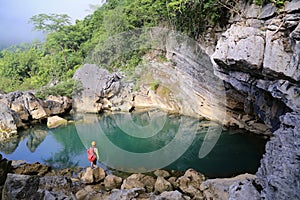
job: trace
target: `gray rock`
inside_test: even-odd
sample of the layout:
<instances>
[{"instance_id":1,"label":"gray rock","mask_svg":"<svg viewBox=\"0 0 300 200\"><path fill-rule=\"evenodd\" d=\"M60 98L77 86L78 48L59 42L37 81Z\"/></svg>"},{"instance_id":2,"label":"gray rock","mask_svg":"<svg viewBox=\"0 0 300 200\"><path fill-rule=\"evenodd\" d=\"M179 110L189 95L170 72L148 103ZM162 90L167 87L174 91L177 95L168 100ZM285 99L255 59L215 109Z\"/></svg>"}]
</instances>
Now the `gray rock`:
<instances>
[{"instance_id":1,"label":"gray rock","mask_svg":"<svg viewBox=\"0 0 300 200\"><path fill-rule=\"evenodd\" d=\"M153 177L142 174L132 174L124 180L121 186L121 189L125 189L140 188L145 188L147 192L151 192L154 190L155 180Z\"/></svg>"},{"instance_id":2,"label":"gray rock","mask_svg":"<svg viewBox=\"0 0 300 200\"><path fill-rule=\"evenodd\" d=\"M170 173L168 171L159 169L157 171L156 169L154 173L157 177L160 176L164 178L169 178L170 177Z\"/></svg>"},{"instance_id":3,"label":"gray rock","mask_svg":"<svg viewBox=\"0 0 300 200\"><path fill-rule=\"evenodd\" d=\"M43 177L26 175L8 174L7 179L5 183L2 195L3 199L11 200L20 199L57 199L59 200L66 199L70 200L73 199L72 190L72 183L70 179L65 177L55 176L47 176Z\"/></svg>"},{"instance_id":4,"label":"gray rock","mask_svg":"<svg viewBox=\"0 0 300 200\"><path fill-rule=\"evenodd\" d=\"M106 200L117 200L115 199L122 200L130 200L135 199L140 195L145 193L145 189L143 188L131 188L133 189L123 190L117 190L119 189L112 190L111 194L110 195Z\"/></svg>"},{"instance_id":5,"label":"gray rock","mask_svg":"<svg viewBox=\"0 0 300 200\"><path fill-rule=\"evenodd\" d=\"M244 181L253 180L257 177L254 175L248 174L244 174L232 178L228 178L220 179L222 178L214 179L209 179L203 182L200 187L201 191L203 192L206 199L224 200L228 200L229 198L229 193L231 187L233 198L232 196L233 199L235 195L238 196L240 194L234 194L234 190L236 190L236 184L243 184Z\"/></svg>"},{"instance_id":6,"label":"gray rock","mask_svg":"<svg viewBox=\"0 0 300 200\"><path fill-rule=\"evenodd\" d=\"M299 152L300 146L300 117L299 113L294 112L292 113L288 113L280 118L282 125L278 130L274 132L274 137L267 143L266 148L266 152L263 157L261 161L261 165L256 175L259 183L262 187L261 198L270 199L300 199L300 193L299 195L300 187L300 150Z\"/></svg>"},{"instance_id":7,"label":"gray rock","mask_svg":"<svg viewBox=\"0 0 300 200\"><path fill-rule=\"evenodd\" d=\"M267 5L263 7L262 11L258 17L260 19L265 20L271 17L273 17L276 13L277 9L275 5L271 3L272 4L267 4Z\"/></svg>"},{"instance_id":8,"label":"gray rock","mask_svg":"<svg viewBox=\"0 0 300 200\"><path fill-rule=\"evenodd\" d=\"M288 13L290 13L300 11L300 1L298 0L291 0L293 1L289 1L287 2L284 10Z\"/></svg>"},{"instance_id":9,"label":"gray rock","mask_svg":"<svg viewBox=\"0 0 300 200\"><path fill-rule=\"evenodd\" d=\"M153 199L154 200L183 200L185 199L182 194L183 193L178 192L180 191L174 190L176 191L166 191L161 193L161 194L154 197L151 197L151 200Z\"/></svg>"},{"instance_id":10,"label":"gray rock","mask_svg":"<svg viewBox=\"0 0 300 200\"><path fill-rule=\"evenodd\" d=\"M260 194L256 187L253 185L256 184L253 179L246 179L244 180L238 181L232 184L229 188L229 196L228 200L250 200L248 199L255 200L260 200Z\"/></svg>"},{"instance_id":11,"label":"gray rock","mask_svg":"<svg viewBox=\"0 0 300 200\"><path fill-rule=\"evenodd\" d=\"M223 34L223 36L218 42L216 49L212 57L217 64L224 67L229 68L232 70L237 69L243 69L243 71L253 70L260 69L263 63L263 57L265 49L264 48L264 33L260 30L255 28L233 25Z\"/></svg>"},{"instance_id":12,"label":"gray rock","mask_svg":"<svg viewBox=\"0 0 300 200\"><path fill-rule=\"evenodd\" d=\"M98 113L105 110L112 111L125 111L127 112L133 108L131 103L133 96L131 95L132 89L129 84L121 81L122 76L118 73L114 73L110 74L106 69L100 69L97 65L85 64L75 72L73 79L78 81L82 83L83 89L80 93L73 96L73 107L76 112L91 113Z\"/></svg>"},{"instance_id":13,"label":"gray rock","mask_svg":"<svg viewBox=\"0 0 300 200\"><path fill-rule=\"evenodd\" d=\"M0 140L4 140L9 138L14 137L17 135L17 127L18 129L16 122L17 121L19 120L17 115L4 103L3 104L0 100Z\"/></svg>"}]
</instances>

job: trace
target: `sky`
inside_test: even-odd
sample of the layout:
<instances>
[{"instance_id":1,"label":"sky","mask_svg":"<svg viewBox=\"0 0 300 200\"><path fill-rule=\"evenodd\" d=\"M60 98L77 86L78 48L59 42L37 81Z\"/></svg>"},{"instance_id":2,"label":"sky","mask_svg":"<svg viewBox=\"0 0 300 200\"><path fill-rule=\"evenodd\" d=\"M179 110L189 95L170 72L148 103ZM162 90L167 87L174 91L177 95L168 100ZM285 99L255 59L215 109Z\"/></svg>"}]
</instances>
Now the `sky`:
<instances>
[{"instance_id":1,"label":"sky","mask_svg":"<svg viewBox=\"0 0 300 200\"><path fill-rule=\"evenodd\" d=\"M82 20L87 15L92 13L92 10L90 9L90 5L100 5L101 0L0 0L0 49L7 46L17 44L24 42L30 42L37 38L41 39L43 37L42 33L33 30L33 25L28 22L32 16L43 13L48 14L54 13L59 14L68 14L71 18L74 23L76 19Z\"/></svg>"}]
</instances>

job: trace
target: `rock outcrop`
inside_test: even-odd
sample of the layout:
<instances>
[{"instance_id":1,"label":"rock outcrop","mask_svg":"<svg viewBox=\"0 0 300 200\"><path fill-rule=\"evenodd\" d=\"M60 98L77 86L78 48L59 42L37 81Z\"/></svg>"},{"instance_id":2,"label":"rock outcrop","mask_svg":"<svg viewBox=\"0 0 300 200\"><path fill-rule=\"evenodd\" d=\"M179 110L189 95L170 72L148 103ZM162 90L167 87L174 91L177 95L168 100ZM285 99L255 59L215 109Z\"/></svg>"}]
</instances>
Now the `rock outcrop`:
<instances>
[{"instance_id":1,"label":"rock outcrop","mask_svg":"<svg viewBox=\"0 0 300 200\"><path fill-rule=\"evenodd\" d=\"M0 95L0 140L3 140L17 136L17 132L19 128L25 128L32 124L40 123L48 117L55 115L60 115L68 113L72 107L72 102L70 98L66 97L56 96L52 96L48 97L46 101L36 98L33 93L29 92L22 92L19 91Z\"/></svg>"},{"instance_id":2,"label":"rock outcrop","mask_svg":"<svg viewBox=\"0 0 300 200\"><path fill-rule=\"evenodd\" d=\"M300 49L299 26L299 20L300 6L299 1L294 0L290 2L286 2L284 9L278 10L274 5L270 4L264 7L250 5L246 5L243 18L236 17L232 19L232 24L227 31L223 33L219 40L215 51L211 57L214 61L217 75L226 82L227 92L227 98L240 97L235 99L237 107L232 109L237 111L238 115L232 115L240 127L253 125L257 126L256 122L265 124L273 133L271 139L266 146L266 153L261 161L261 165L256 175L257 189L259 193L259 198L268 199L299 199L299 187L300 183L299 174L300 169L299 158L300 141L299 137L300 99L299 93L300 89L300 68L299 55ZM243 184L237 189L232 189L228 198L236 199L239 195L240 191L249 192L250 189L244 189L250 184Z\"/></svg>"},{"instance_id":3,"label":"rock outcrop","mask_svg":"<svg viewBox=\"0 0 300 200\"><path fill-rule=\"evenodd\" d=\"M75 94L73 98L73 108L75 112L84 113L99 113L105 111L122 111L129 112L132 108L131 102L133 98L132 93L132 85L120 79L122 76L116 73L111 74L105 69L100 69L97 65L85 64L75 72L73 79L82 83L83 89L79 94Z\"/></svg>"}]
</instances>

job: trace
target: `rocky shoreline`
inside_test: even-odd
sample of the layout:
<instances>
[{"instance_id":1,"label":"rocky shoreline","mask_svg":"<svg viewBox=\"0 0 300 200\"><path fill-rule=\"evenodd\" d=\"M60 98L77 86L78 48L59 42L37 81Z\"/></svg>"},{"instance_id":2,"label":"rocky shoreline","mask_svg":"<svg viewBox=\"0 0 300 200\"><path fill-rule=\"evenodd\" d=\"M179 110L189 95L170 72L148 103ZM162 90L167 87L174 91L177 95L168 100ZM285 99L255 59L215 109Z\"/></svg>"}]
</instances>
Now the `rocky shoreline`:
<instances>
[{"instance_id":1,"label":"rocky shoreline","mask_svg":"<svg viewBox=\"0 0 300 200\"><path fill-rule=\"evenodd\" d=\"M189 169L184 172L160 170L145 174L135 174L115 173L107 172L100 167L92 169L90 167L84 168L77 167L59 170L54 170L47 166L37 163L28 164L23 161L11 161L1 158L0 163L0 180L2 180L0 184L0 196L3 200L24 199L68 199L72 200L97 199L122 199L126 200L135 199L172 200L201 199L228 199L229 195L237 186L255 179L255 175L247 174L237 176L237 177L225 179L207 179L201 174L193 169ZM252 187L252 193L244 194L238 199L256 198L258 195Z\"/></svg>"},{"instance_id":2,"label":"rocky shoreline","mask_svg":"<svg viewBox=\"0 0 300 200\"><path fill-rule=\"evenodd\" d=\"M87 65L75 74L74 79L83 82L84 91L73 99L72 109L76 112L128 112L133 110L154 107L165 111L216 120L221 116L227 116L222 123L247 129L254 133L272 136L266 147L266 152L257 173L241 180L228 179L203 180L197 172L196 180L202 180L194 186L189 185L192 178L183 176L182 184L188 187L186 191L180 184L176 186L180 177L175 177L175 183L170 180L156 177L152 192L148 193L146 186L128 189L120 188L102 194L101 183L107 176L96 184L99 188L95 190L91 188L93 184L82 185L81 190L74 190L67 198L74 199L79 191L86 195L103 195L106 199L125 198L148 199L163 199L170 198L161 195L175 195L174 199L197 199L199 194L199 199L299 199L300 184L299 180L300 162L299 156L300 142L300 87L299 64L300 40L299 36L300 30L299 18L300 8L300 1L294 0L286 3L285 7L279 11L272 3L263 7L241 3L240 10L245 11L233 16L226 30L215 31L216 38L208 37L204 42L203 49L197 48L197 52L191 52L171 35L165 48L167 58L173 61L163 63L151 58L150 68L144 71L151 72L150 82L140 85L139 90L134 92L134 84L124 81L119 73L110 74L105 70L93 65ZM2 139L16 136L18 128L29 126L69 111L69 101L63 97L58 97L44 101L35 98L33 94L17 92L9 94L0 94L0 126ZM40 186L47 181L45 176L8 174L7 182L15 185L14 180L25 178L23 183L38 182ZM217 75L224 83L226 95L218 92L214 81L207 82L206 77L211 80L212 74L206 75L206 69L201 66L213 67ZM49 188L44 186L45 190L40 189L36 186L26 187L20 191L45 191L38 195L55 195L55 178L49 178ZM167 190L155 195L155 183L159 180L166 189L172 187L173 193L163 193ZM80 183L58 176L57 181L68 188ZM9 168L9 161L1 161L1 168L5 170ZM152 79L161 79L160 83L151 89ZM217 91L213 96L216 102L210 102L211 91ZM137 179L143 179L141 175L135 175ZM92 173L87 168L84 173ZM98 87L89 88L90 84ZM197 192L192 194L189 189ZM89 76L89 81L83 78ZM126 181L122 179L121 186ZM11 190L6 192L19 192ZM145 75L142 80L147 80ZM225 107L227 112L221 109ZM116 181L121 180L115 177ZM60 108L58 112L55 108ZM183 99L187 101L178 101Z\"/></svg>"}]
</instances>

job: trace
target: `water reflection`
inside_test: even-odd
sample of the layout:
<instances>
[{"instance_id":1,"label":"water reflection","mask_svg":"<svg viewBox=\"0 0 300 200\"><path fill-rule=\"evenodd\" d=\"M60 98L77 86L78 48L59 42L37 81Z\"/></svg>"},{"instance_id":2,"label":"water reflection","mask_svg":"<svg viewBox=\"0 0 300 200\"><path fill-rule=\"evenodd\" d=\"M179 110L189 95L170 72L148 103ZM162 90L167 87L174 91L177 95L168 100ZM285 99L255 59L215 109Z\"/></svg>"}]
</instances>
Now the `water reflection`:
<instances>
[{"instance_id":1,"label":"water reflection","mask_svg":"<svg viewBox=\"0 0 300 200\"><path fill-rule=\"evenodd\" d=\"M90 166L86 156L86 150L89 146L92 140L96 140L100 153L101 163L111 168L126 171L143 172L161 168L184 170L191 168L197 169L205 174L212 176L230 176L237 173L255 173L258 167L261 156L264 150L265 140L260 138L245 134L228 134L232 131L223 131L221 135L206 134L218 127L209 122L182 116L172 115L168 115L164 113L148 112L146 113L135 113L108 115L84 115L75 117L76 123L50 130L44 126L36 126L35 128L22 132L21 136L5 143L0 143L0 152L5 157L12 160L24 160L28 162L37 162L44 163L56 168L61 168L77 166ZM208 143L209 145L203 147L203 143ZM217 142L214 138L218 138Z\"/></svg>"}]
</instances>

